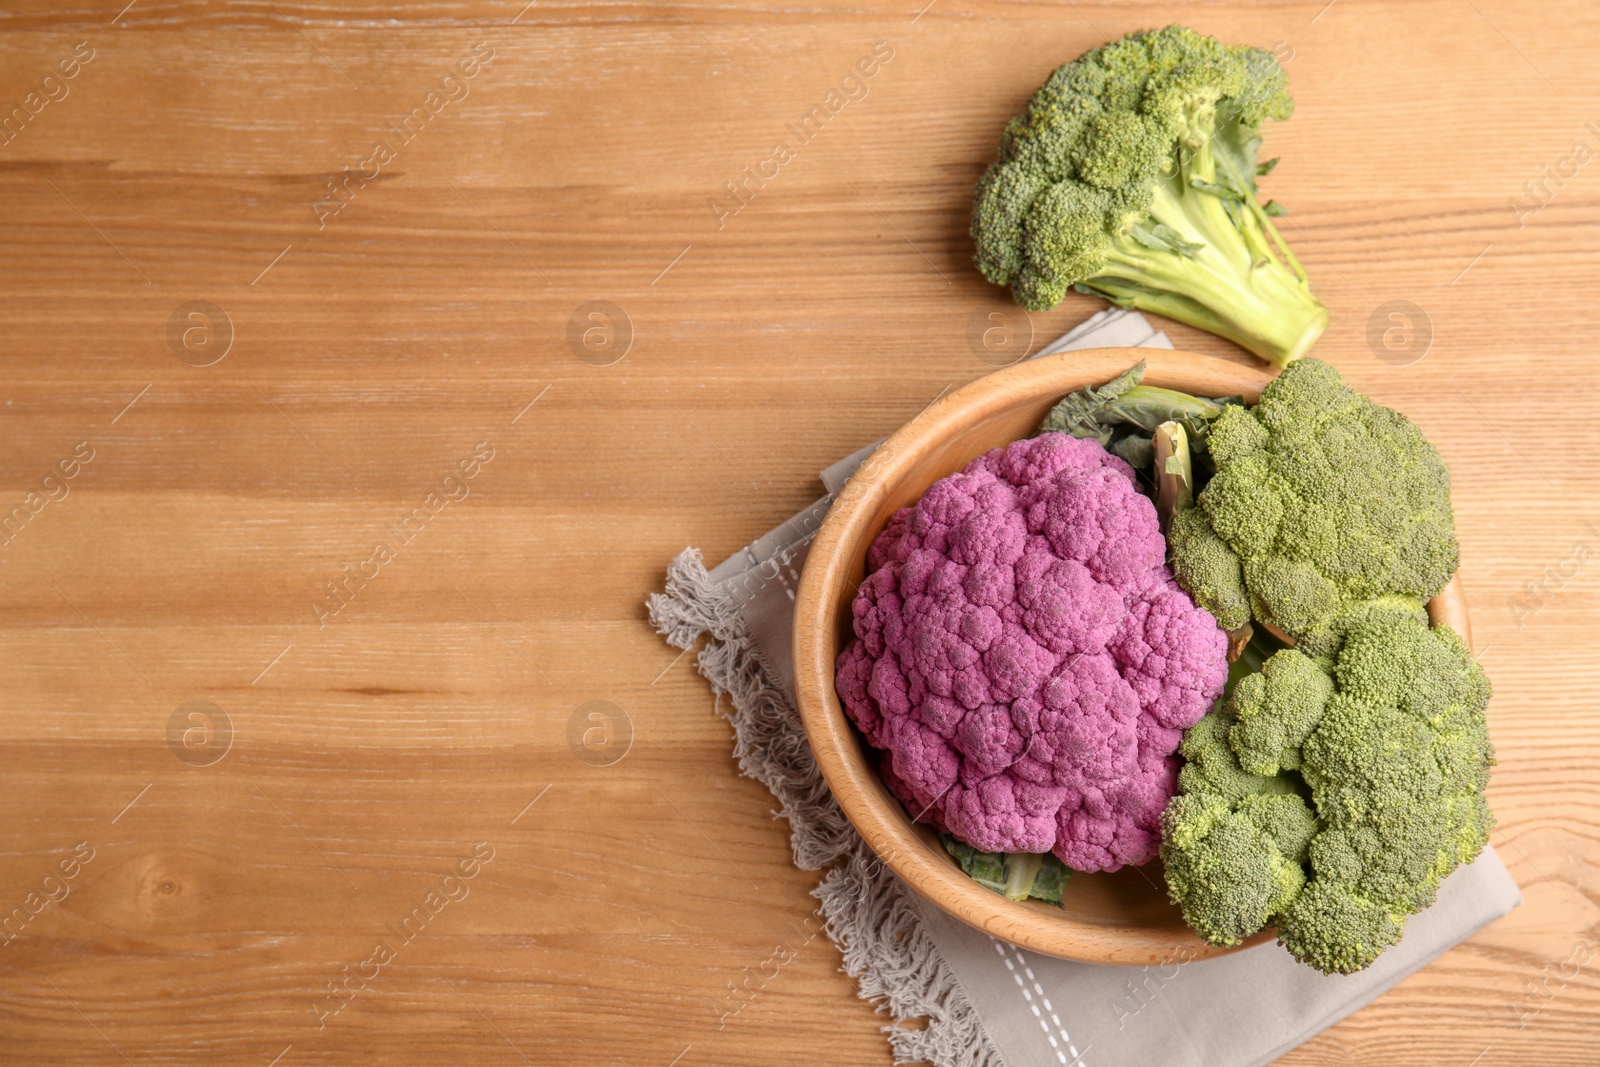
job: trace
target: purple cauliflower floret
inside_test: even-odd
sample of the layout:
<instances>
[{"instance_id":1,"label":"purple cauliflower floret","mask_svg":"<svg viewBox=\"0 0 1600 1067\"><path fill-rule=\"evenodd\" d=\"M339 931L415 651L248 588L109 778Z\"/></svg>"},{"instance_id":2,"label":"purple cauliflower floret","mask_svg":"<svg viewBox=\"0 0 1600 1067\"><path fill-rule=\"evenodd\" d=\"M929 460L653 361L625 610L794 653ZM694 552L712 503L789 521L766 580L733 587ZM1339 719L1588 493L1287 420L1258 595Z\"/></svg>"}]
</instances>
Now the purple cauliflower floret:
<instances>
[{"instance_id":1,"label":"purple cauliflower floret","mask_svg":"<svg viewBox=\"0 0 1600 1067\"><path fill-rule=\"evenodd\" d=\"M836 685L845 708L870 745L881 751L882 780L914 816L985 852L1054 852L1067 866L1083 872L1147 863L1157 855L1160 816L1175 789L1182 733L1211 709L1227 678L1227 638L1214 619L1177 586L1164 562L1166 548L1153 504L1137 490L1132 469L1094 441L1052 432L990 452L930 487L916 506L898 511L868 550L868 575L853 602L854 639L838 657Z\"/></svg>"}]
</instances>

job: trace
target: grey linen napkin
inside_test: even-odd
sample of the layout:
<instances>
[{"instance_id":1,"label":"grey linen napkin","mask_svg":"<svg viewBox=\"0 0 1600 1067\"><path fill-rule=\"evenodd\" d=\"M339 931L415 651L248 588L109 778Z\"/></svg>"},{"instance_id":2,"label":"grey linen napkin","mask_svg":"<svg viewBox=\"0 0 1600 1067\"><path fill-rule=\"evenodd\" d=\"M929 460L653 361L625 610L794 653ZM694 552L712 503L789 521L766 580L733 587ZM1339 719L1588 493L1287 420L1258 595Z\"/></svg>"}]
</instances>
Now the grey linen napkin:
<instances>
[{"instance_id":1,"label":"grey linen napkin","mask_svg":"<svg viewBox=\"0 0 1600 1067\"><path fill-rule=\"evenodd\" d=\"M1324 976L1298 963L1274 943L1206 961L1171 960L1141 968L1075 963L1033 954L972 929L919 898L878 863L835 806L818 772L793 705L791 652L792 606L807 548L832 500L875 443L821 473L828 495L708 572L693 549L672 564L665 593L650 597L651 620L675 647L688 648L704 633L712 639L698 659L701 671L734 705L735 751L743 771L771 787L790 823L797 865L805 869L832 868L816 891L828 928L863 996L898 1020L926 1018L926 1029L885 1026L897 1062L929 1061L940 1067L1117 1067L1124 1065L1243 1067L1268 1063L1359 1008L1522 902L1519 890L1492 848L1443 882L1435 905L1408 921L1404 939L1364 972L1349 976ZM1173 347L1136 312L1102 311L1036 355L1094 347Z\"/></svg>"}]
</instances>

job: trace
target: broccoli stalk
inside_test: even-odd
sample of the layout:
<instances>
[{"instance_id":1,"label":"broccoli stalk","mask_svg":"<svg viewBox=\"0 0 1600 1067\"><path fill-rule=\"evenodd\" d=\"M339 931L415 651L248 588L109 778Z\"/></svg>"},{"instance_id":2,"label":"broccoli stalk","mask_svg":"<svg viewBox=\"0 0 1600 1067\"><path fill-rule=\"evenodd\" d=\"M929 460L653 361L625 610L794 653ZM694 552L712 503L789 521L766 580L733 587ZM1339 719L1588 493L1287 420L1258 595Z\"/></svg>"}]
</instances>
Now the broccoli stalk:
<instances>
[{"instance_id":1,"label":"broccoli stalk","mask_svg":"<svg viewBox=\"0 0 1600 1067\"><path fill-rule=\"evenodd\" d=\"M1280 367L1304 355L1326 330L1329 312L1311 293L1306 273L1257 199L1254 182L1243 183L1214 169L1211 137L1204 140L1188 166L1176 165L1175 173L1158 180L1147 220L1113 235L1098 271L1075 286L1081 291L1102 296L1120 306L1157 313L1223 337Z\"/></svg>"},{"instance_id":2,"label":"broccoli stalk","mask_svg":"<svg viewBox=\"0 0 1600 1067\"><path fill-rule=\"evenodd\" d=\"M1000 891L1010 900L1025 900L1029 898L1034 884L1042 867L1043 854L1016 853L1005 855L1005 864L1006 880Z\"/></svg>"},{"instance_id":3,"label":"broccoli stalk","mask_svg":"<svg viewBox=\"0 0 1600 1067\"><path fill-rule=\"evenodd\" d=\"M1174 514L1191 506L1193 502L1193 471L1187 435L1181 423L1170 421L1157 426L1153 438L1156 477L1156 506L1164 532L1168 529Z\"/></svg>"},{"instance_id":4,"label":"broccoli stalk","mask_svg":"<svg viewBox=\"0 0 1600 1067\"><path fill-rule=\"evenodd\" d=\"M972 230L978 268L992 283L1010 285L1017 302L1032 311L1053 308L1071 287L1098 294L1123 306L1152 311L1224 336L1274 364L1285 366L1305 353L1327 327L1327 311L1311 294L1304 270L1270 219L1279 209L1258 199L1256 181L1272 164L1257 165L1260 126L1268 119L1286 119L1294 109L1285 74L1270 52L1227 45L1178 25L1156 31L1131 34L1059 68L1004 131L998 159L979 181L974 200Z\"/></svg>"},{"instance_id":5,"label":"broccoli stalk","mask_svg":"<svg viewBox=\"0 0 1600 1067\"><path fill-rule=\"evenodd\" d=\"M1150 434L1162 423L1179 423L1191 438L1203 439L1211 421L1219 416L1226 402L1198 397L1175 390L1140 384L1120 394L1101 409L1100 416L1104 421L1135 426Z\"/></svg>"}]
</instances>

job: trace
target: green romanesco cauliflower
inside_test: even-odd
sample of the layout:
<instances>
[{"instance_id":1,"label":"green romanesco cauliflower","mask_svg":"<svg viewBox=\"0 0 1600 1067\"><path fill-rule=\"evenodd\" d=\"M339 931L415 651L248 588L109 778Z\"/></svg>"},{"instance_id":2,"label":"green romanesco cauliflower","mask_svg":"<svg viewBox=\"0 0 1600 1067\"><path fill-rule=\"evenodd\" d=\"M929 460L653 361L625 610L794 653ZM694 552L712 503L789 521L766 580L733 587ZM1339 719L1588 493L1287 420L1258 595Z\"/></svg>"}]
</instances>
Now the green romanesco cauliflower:
<instances>
[{"instance_id":1,"label":"green romanesco cauliflower","mask_svg":"<svg viewBox=\"0 0 1600 1067\"><path fill-rule=\"evenodd\" d=\"M1308 358L1292 364L1266 388L1255 407L1226 406L1208 428L1208 447L1216 470L1192 508L1175 519L1168 540L1177 581L1228 630L1254 619L1285 631L1310 655L1326 658L1335 654L1346 630L1377 612L1389 618L1421 617L1422 603L1439 592L1457 567L1458 551L1451 508L1449 471L1434 448L1408 419L1346 387L1333 367Z\"/></svg>"},{"instance_id":2,"label":"green romanesco cauliflower","mask_svg":"<svg viewBox=\"0 0 1600 1067\"><path fill-rule=\"evenodd\" d=\"M1011 286L1015 300L1029 310L1049 310L1073 287L1216 333L1281 366L1301 356L1326 329L1327 311L1310 292L1304 271L1270 219L1281 210L1258 200L1256 181L1273 163L1258 164L1259 128L1268 119L1287 119L1294 109L1285 74L1272 54L1257 48L1228 46L1180 25L1125 36L1057 69L1003 133L998 157L976 188L971 229L979 269L990 282Z\"/></svg>"},{"instance_id":3,"label":"green romanesco cauliflower","mask_svg":"<svg viewBox=\"0 0 1600 1067\"><path fill-rule=\"evenodd\" d=\"M1327 973L1350 973L1364 968L1401 935L1407 917L1430 904L1443 877L1478 856L1494 823L1483 794L1494 758L1483 714L1490 695L1489 682L1457 634L1381 604L1349 621L1337 655L1317 660L1296 649L1281 650L1235 684L1225 703L1188 730L1181 751L1188 760L1163 819L1163 857L1170 891L1191 927L1212 944L1233 944L1274 923L1281 943L1300 960Z\"/></svg>"}]
</instances>

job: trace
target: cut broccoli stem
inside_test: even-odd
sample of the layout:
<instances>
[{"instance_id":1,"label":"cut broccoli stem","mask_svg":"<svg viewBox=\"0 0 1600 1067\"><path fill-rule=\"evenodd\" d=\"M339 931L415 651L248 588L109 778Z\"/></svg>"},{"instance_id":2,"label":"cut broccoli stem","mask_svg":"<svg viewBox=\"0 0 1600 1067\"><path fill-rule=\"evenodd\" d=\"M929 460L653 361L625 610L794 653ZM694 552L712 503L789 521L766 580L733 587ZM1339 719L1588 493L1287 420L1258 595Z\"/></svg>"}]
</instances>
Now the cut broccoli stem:
<instances>
[{"instance_id":1,"label":"cut broccoli stem","mask_svg":"<svg viewBox=\"0 0 1600 1067\"><path fill-rule=\"evenodd\" d=\"M1113 239L1103 267L1082 286L1120 305L1158 313L1227 338L1281 368L1304 354L1327 328L1327 309L1312 295L1292 252L1286 260L1272 254L1268 234L1285 253L1287 248L1251 193L1238 202L1246 207L1235 216L1220 195L1190 186L1180 188L1178 176L1157 182L1148 217L1151 223L1168 227L1184 242L1204 246L1196 250L1156 250L1134 238L1131 227Z\"/></svg>"},{"instance_id":2,"label":"cut broccoli stem","mask_svg":"<svg viewBox=\"0 0 1600 1067\"><path fill-rule=\"evenodd\" d=\"M940 838L946 850L957 862L965 873L981 885L1012 900L1038 899L1060 906L1063 889L1072 873L1054 854L1000 853L982 852L947 834L941 834Z\"/></svg>"},{"instance_id":3,"label":"cut broccoli stem","mask_svg":"<svg viewBox=\"0 0 1600 1067\"><path fill-rule=\"evenodd\" d=\"M1187 435L1181 422L1169 421L1157 427L1153 436L1156 483L1156 507L1164 534L1169 529L1173 514L1193 505L1193 472Z\"/></svg>"},{"instance_id":4,"label":"cut broccoli stem","mask_svg":"<svg viewBox=\"0 0 1600 1067\"><path fill-rule=\"evenodd\" d=\"M1042 867L1043 854L1011 853L1004 856L1006 879L1001 893L1011 900L1026 900L1031 896L1035 881Z\"/></svg>"}]
</instances>

